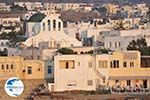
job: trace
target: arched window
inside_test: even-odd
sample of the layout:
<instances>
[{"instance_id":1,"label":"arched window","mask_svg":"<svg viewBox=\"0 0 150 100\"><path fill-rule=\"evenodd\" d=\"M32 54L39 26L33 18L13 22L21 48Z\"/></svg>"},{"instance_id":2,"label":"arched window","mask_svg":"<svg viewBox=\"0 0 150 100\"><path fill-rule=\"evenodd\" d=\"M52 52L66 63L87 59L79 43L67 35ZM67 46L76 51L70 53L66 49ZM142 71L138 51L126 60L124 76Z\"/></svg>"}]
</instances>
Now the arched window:
<instances>
[{"instance_id":1,"label":"arched window","mask_svg":"<svg viewBox=\"0 0 150 100\"><path fill-rule=\"evenodd\" d=\"M2 71L4 69L4 65L2 63L1 67Z\"/></svg>"},{"instance_id":2,"label":"arched window","mask_svg":"<svg viewBox=\"0 0 150 100\"><path fill-rule=\"evenodd\" d=\"M43 31L45 31L45 23L43 21Z\"/></svg>"},{"instance_id":3,"label":"arched window","mask_svg":"<svg viewBox=\"0 0 150 100\"><path fill-rule=\"evenodd\" d=\"M56 28L56 20L53 20L53 30L57 29Z\"/></svg>"},{"instance_id":4,"label":"arched window","mask_svg":"<svg viewBox=\"0 0 150 100\"><path fill-rule=\"evenodd\" d=\"M7 63L6 65L6 69L9 69L9 65Z\"/></svg>"},{"instance_id":5,"label":"arched window","mask_svg":"<svg viewBox=\"0 0 150 100\"><path fill-rule=\"evenodd\" d=\"M58 29L60 32L61 28L61 22L58 22Z\"/></svg>"},{"instance_id":6,"label":"arched window","mask_svg":"<svg viewBox=\"0 0 150 100\"><path fill-rule=\"evenodd\" d=\"M50 20L48 20L48 31L52 30L51 29Z\"/></svg>"},{"instance_id":7,"label":"arched window","mask_svg":"<svg viewBox=\"0 0 150 100\"><path fill-rule=\"evenodd\" d=\"M69 63L67 61L66 63L66 69L70 68L69 67Z\"/></svg>"}]
</instances>

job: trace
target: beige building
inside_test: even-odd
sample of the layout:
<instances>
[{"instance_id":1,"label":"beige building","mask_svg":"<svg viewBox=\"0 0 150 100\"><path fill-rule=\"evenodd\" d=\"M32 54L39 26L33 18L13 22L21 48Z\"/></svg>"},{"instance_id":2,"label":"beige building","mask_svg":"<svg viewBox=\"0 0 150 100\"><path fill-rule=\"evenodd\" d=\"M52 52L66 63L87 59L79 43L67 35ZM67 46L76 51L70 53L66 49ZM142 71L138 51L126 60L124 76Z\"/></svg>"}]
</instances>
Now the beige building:
<instances>
[{"instance_id":1,"label":"beige building","mask_svg":"<svg viewBox=\"0 0 150 100\"><path fill-rule=\"evenodd\" d=\"M117 12L119 9L119 5L111 4L110 3L102 5L107 9L108 13L112 13L113 14L117 13Z\"/></svg>"},{"instance_id":2,"label":"beige building","mask_svg":"<svg viewBox=\"0 0 150 100\"><path fill-rule=\"evenodd\" d=\"M74 10L79 10L80 6L80 4L78 3L44 3L44 6L45 10L54 10L61 11Z\"/></svg>"},{"instance_id":3,"label":"beige building","mask_svg":"<svg viewBox=\"0 0 150 100\"><path fill-rule=\"evenodd\" d=\"M9 78L12 77L17 77L23 79L44 79L49 78L47 77L51 75L49 74L52 74L52 69L51 69L52 67L47 65L47 64L42 61L34 60L24 60L24 58L22 57L17 56L13 56L11 57L0 57L0 80L4 80Z\"/></svg>"},{"instance_id":4,"label":"beige building","mask_svg":"<svg viewBox=\"0 0 150 100\"><path fill-rule=\"evenodd\" d=\"M126 86L130 86L133 87L137 85L141 85L146 88L150 87L150 78L149 80L150 74L150 69L148 68L146 69L141 67L141 56L139 52L135 51L127 51L125 52L115 52L111 54L103 54L91 55L87 54L79 55L61 55L55 56L54 65L54 84L50 84L50 90L58 91L73 90L97 90L95 89L102 85L109 87L112 87L118 85L128 87Z\"/></svg>"},{"instance_id":5,"label":"beige building","mask_svg":"<svg viewBox=\"0 0 150 100\"><path fill-rule=\"evenodd\" d=\"M8 16L6 17L1 17L0 20L0 24L2 24L2 25L7 27L8 26L19 26L21 22L20 21L20 17L18 16L10 17L12 16Z\"/></svg>"},{"instance_id":6,"label":"beige building","mask_svg":"<svg viewBox=\"0 0 150 100\"><path fill-rule=\"evenodd\" d=\"M80 3L44 3L44 8L45 10L49 10L52 11L50 10L62 11L66 11L70 10L79 11L79 10L84 11L91 11L93 6L92 4Z\"/></svg>"}]
</instances>

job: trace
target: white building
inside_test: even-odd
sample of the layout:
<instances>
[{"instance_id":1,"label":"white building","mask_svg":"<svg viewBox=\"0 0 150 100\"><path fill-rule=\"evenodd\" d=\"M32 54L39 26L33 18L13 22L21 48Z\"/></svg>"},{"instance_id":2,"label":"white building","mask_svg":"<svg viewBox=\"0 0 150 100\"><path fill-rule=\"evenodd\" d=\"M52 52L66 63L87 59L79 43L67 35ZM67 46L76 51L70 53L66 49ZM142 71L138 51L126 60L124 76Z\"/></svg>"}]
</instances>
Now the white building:
<instances>
[{"instance_id":1,"label":"white building","mask_svg":"<svg viewBox=\"0 0 150 100\"><path fill-rule=\"evenodd\" d=\"M92 11L93 5L91 4L92 5L88 4L84 4L80 5L80 10L83 11L81 10L85 11L89 11L87 12Z\"/></svg>"},{"instance_id":2,"label":"white building","mask_svg":"<svg viewBox=\"0 0 150 100\"><path fill-rule=\"evenodd\" d=\"M73 90L95 90L99 83L98 82L98 81L102 83L102 77L100 73L97 77L97 75L98 69L92 65L94 60L94 59L95 58L90 55L60 55L55 57L54 77L54 87L55 87L54 91L58 91ZM101 58L106 59L108 59L108 56L101 55ZM103 73L106 74L108 73Z\"/></svg>"},{"instance_id":3,"label":"white building","mask_svg":"<svg viewBox=\"0 0 150 100\"><path fill-rule=\"evenodd\" d=\"M10 5L8 5L5 3L0 3L0 11L4 11L9 12L10 10Z\"/></svg>"},{"instance_id":4,"label":"white building","mask_svg":"<svg viewBox=\"0 0 150 100\"><path fill-rule=\"evenodd\" d=\"M129 84L134 87L136 85L135 81L139 79L139 83L143 84L142 81L141 77L145 77L145 75L149 75L150 74L145 74L146 70L140 68L141 57L139 52L135 51L128 51L124 52L115 52L111 54L102 54L92 55L88 54L78 55L59 55L55 56L54 61L54 83L50 83L48 88L52 91L62 91L81 90L97 90L95 89L102 85L103 86L111 87L119 83L121 87L122 86L129 86ZM148 79L146 83L148 87L150 86L149 82L150 82ZM135 70L135 72L140 72L141 70L141 74L134 73ZM135 77L136 79L132 78ZM127 81L130 80L130 82Z\"/></svg>"},{"instance_id":5,"label":"white building","mask_svg":"<svg viewBox=\"0 0 150 100\"><path fill-rule=\"evenodd\" d=\"M95 21L92 23L91 24L89 20L89 22L85 22L81 21L83 22L73 23L69 23L68 21L67 26L68 27L64 28L64 31L69 35L74 37L78 36L76 35L79 34L79 38L84 39L82 38L93 37L94 35L96 41L97 40L99 39L99 33L103 31L111 31L112 29L110 24L108 23L99 25L98 23L97 25L98 21Z\"/></svg>"},{"instance_id":6,"label":"white building","mask_svg":"<svg viewBox=\"0 0 150 100\"><path fill-rule=\"evenodd\" d=\"M26 7L28 11L29 10L39 10L40 11L43 7L42 3L40 2L14 2L14 5L17 5L22 7Z\"/></svg>"},{"instance_id":7,"label":"white building","mask_svg":"<svg viewBox=\"0 0 150 100\"><path fill-rule=\"evenodd\" d=\"M8 50L9 40L2 40L1 38L0 43L0 51L4 51L5 49Z\"/></svg>"},{"instance_id":8,"label":"white building","mask_svg":"<svg viewBox=\"0 0 150 100\"><path fill-rule=\"evenodd\" d=\"M131 42L133 40L137 40L139 38L145 38L148 46L150 46L150 37L149 39L150 34L150 30L148 29L131 29L133 30L128 30L114 31L114 35L112 31L108 32L108 34L106 34L101 38L104 43L104 47L107 48L111 49L112 50L121 50L125 51L130 41Z\"/></svg>"},{"instance_id":9,"label":"white building","mask_svg":"<svg viewBox=\"0 0 150 100\"><path fill-rule=\"evenodd\" d=\"M113 36L111 37L105 37L104 42L104 47L110 49L111 50L126 51L129 44L129 42L131 42L133 40L137 40L137 39L142 37L138 36Z\"/></svg>"},{"instance_id":10,"label":"white building","mask_svg":"<svg viewBox=\"0 0 150 100\"><path fill-rule=\"evenodd\" d=\"M26 34L29 38L23 43L27 46L31 46L32 44L36 46L40 45L38 44L41 43L47 43L49 47L56 48L63 47L78 46L82 46L82 43L75 38L67 35L64 31L63 28L63 22L59 18L59 14L52 14L48 16L46 16L43 14L38 13L34 15L30 18L28 24L27 22L26 30L27 28Z\"/></svg>"}]
</instances>

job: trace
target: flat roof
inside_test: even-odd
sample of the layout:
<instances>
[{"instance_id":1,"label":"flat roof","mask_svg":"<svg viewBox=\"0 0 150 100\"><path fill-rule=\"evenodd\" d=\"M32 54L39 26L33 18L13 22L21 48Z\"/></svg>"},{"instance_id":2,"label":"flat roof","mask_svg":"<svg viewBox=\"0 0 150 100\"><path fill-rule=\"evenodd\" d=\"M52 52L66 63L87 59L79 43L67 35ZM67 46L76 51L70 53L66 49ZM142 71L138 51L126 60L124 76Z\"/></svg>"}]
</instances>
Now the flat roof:
<instances>
[{"instance_id":1,"label":"flat roof","mask_svg":"<svg viewBox=\"0 0 150 100\"><path fill-rule=\"evenodd\" d=\"M150 56L141 56L141 58L150 58Z\"/></svg>"},{"instance_id":2,"label":"flat roof","mask_svg":"<svg viewBox=\"0 0 150 100\"><path fill-rule=\"evenodd\" d=\"M150 76L112 76L108 78L110 79L108 80L130 80L143 79L141 80L146 79L150 79Z\"/></svg>"},{"instance_id":3,"label":"flat roof","mask_svg":"<svg viewBox=\"0 0 150 100\"><path fill-rule=\"evenodd\" d=\"M24 12L16 12L12 13L13 12L9 13L0 13L0 18L6 18L17 17L21 17L26 13Z\"/></svg>"}]
</instances>

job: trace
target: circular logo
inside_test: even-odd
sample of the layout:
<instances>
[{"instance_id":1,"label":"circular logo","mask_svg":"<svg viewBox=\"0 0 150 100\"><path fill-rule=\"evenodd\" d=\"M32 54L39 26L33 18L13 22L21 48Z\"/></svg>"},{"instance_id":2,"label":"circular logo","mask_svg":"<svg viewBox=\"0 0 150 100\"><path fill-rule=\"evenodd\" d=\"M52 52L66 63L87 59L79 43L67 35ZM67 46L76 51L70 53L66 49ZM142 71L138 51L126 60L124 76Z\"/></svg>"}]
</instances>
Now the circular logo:
<instances>
[{"instance_id":1,"label":"circular logo","mask_svg":"<svg viewBox=\"0 0 150 100\"><path fill-rule=\"evenodd\" d=\"M17 96L21 95L24 89L24 87L23 82L19 79L15 77L8 79L5 84L5 90L8 95L13 97L17 97Z\"/></svg>"}]
</instances>

